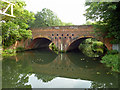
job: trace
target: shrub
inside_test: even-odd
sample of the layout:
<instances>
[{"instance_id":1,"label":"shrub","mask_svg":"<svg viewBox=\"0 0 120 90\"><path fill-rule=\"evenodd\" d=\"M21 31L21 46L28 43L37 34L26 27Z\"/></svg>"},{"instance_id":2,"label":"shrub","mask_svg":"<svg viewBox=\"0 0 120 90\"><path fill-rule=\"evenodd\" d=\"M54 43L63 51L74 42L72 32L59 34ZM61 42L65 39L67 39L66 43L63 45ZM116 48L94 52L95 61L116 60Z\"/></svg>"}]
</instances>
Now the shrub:
<instances>
[{"instance_id":1,"label":"shrub","mask_svg":"<svg viewBox=\"0 0 120 90\"><path fill-rule=\"evenodd\" d=\"M112 70L118 72L120 72L119 68L120 64L118 61L118 54L113 54L115 55L109 54L111 55L106 55L103 57L102 58L101 63L105 63L107 67L112 67Z\"/></svg>"},{"instance_id":2,"label":"shrub","mask_svg":"<svg viewBox=\"0 0 120 90\"><path fill-rule=\"evenodd\" d=\"M12 49L7 49L3 51L3 53L10 54L14 53L16 51Z\"/></svg>"},{"instance_id":3,"label":"shrub","mask_svg":"<svg viewBox=\"0 0 120 90\"><path fill-rule=\"evenodd\" d=\"M50 49L54 51L58 51L58 49L54 43L51 43L49 46Z\"/></svg>"},{"instance_id":4,"label":"shrub","mask_svg":"<svg viewBox=\"0 0 120 90\"><path fill-rule=\"evenodd\" d=\"M110 54L116 54L120 53L116 50L111 50L107 51L108 56Z\"/></svg>"},{"instance_id":5,"label":"shrub","mask_svg":"<svg viewBox=\"0 0 120 90\"><path fill-rule=\"evenodd\" d=\"M16 55L16 50L14 49L7 49L2 52L2 56L11 56Z\"/></svg>"},{"instance_id":6,"label":"shrub","mask_svg":"<svg viewBox=\"0 0 120 90\"><path fill-rule=\"evenodd\" d=\"M26 50L22 47L17 47L16 50L17 52Z\"/></svg>"}]
</instances>

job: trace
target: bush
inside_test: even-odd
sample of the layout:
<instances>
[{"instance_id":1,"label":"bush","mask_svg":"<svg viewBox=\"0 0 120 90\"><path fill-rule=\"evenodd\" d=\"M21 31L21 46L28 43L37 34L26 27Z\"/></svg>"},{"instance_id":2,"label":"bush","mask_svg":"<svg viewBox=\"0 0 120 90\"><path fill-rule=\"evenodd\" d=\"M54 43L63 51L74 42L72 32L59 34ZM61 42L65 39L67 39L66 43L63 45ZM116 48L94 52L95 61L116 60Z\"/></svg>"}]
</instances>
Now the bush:
<instances>
[{"instance_id":1,"label":"bush","mask_svg":"<svg viewBox=\"0 0 120 90\"><path fill-rule=\"evenodd\" d=\"M110 50L106 53L109 55L110 54L114 55L112 54L116 54L120 53L116 50Z\"/></svg>"},{"instance_id":2,"label":"bush","mask_svg":"<svg viewBox=\"0 0 120 90\"><path fill-rule=\"evenodd\" d=\"M16 55L16 50L14 49L7 49L2 52L2 56L11 56Z\"/></svg>"},{"instance_id":3,"label":"bush","mask_svg":"<svg viewBox=\"0 0 120 90\"><path fill-rule=\"evenodd\" d=\"M3 53L10 54L14 53L16 51L12 49L7 49L3 51Z\"/></svg>"},{"instance_id":4,"label":"bush","mask_svg":"<svg viewBox=\"0 0 120 90\"><path fill-rule=\"evenodd\" d=\"M17 47L16 50L16 52L24 51L25 49L22 47Z\"/></svg>"},{"instance_id":5,"label":"bush","mask_svg":"<svg viewBox=\"0 0 120 90\"><path fill-rule=\"evenodd\" d=\"M118 54L113 54L115 55L109 54L111 55L106 55L103 57L102 58L101 63L105 63L107 67L112 67L112 70L118 72L120 72L119 68L120 64L118 61Z\"/></svg>"},{"instance_id":6,"label":"bush","mask_svg":"<svg viewBox=\"0 0 120 90\"><path fill-rule=\"evenodd\" d=\"M106 49L107 48L103 46L105 45L101 42L94 39L90 39L92 38L88 39L87 39L80 44L78 48L80 49L78 50L80 50L86 55L89 57L100 57L104 55Z\"/></svg>"},{"instance_id":7,"label":"bush","mask_svg":"<svg viewBox=\"0 0 120 90\"><path fill-rule=\"evenodd\" d=\"M54 43L51 43L49 46L50 49L54 51L58 51L58 49L55 45Z\"/></svg>"}]
</instances>

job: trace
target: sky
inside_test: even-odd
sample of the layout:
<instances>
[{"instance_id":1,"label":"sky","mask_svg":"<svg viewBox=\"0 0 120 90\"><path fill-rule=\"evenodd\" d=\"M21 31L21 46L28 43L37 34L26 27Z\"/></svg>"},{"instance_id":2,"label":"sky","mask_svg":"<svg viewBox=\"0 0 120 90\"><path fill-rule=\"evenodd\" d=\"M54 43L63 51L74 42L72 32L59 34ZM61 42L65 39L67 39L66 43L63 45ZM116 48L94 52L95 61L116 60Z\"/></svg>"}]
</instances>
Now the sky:
<instances>
[{"instance_id":1,"label":"sky","mask_svg":"<svg viewBox=\"0 0 120 90\"><path fill-rule=\"evenodd\" d=\"M36 77L35 74L31 74L33 75L29 76L29 80L27 84L26 82L26 85L31 85L32 88L62 88L60 87L65 88L90 88L91 86L91 81L77 79L73 79L61 77L56 77L54 78L50 81L46 83L47 82L44 82Z\"/></svg>"},{"instance_id":2,"label":"sky","mask_svg":"<svg viewBox=\"0 0 120 90\"><path fill-rule=\"evenodd\" d=\"M62 21L67 23L70 22L74 24L75 25L81 25L86 23L86 19L85 16L82 15L85 13L85 5L84 7L85 0L23 0L26 2L27 6L25 7L26 9L35 13L37 13L38 10L39 12L42 11L43 8L47 8L53 11Z\"/></svg>"}]
</instances>

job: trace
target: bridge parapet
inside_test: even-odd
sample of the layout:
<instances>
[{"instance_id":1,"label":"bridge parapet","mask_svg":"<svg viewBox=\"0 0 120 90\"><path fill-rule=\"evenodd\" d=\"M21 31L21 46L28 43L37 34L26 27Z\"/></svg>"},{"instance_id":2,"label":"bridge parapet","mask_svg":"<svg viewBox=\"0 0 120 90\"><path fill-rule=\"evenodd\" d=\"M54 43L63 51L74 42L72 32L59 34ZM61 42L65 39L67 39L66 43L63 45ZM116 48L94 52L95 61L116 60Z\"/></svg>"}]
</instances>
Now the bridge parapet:
<instances>
[{"instance_id":1,"label":"bridge parapet","mask_svg":"<svg viewBox=\"0 0 120 90\"><path fill-rule=\"evenodd\" d=\"M52 30L50 29L54 30L52 29L56 30L60 30L64 29L68 30L66 29L70 30L69 29L73 30L77 29L76 30L80 29L79 30L86 29L90 30L88 28L92 27L92 25L74 25L72 26L57 26L45 27L36 28L32 28L33 31L33 29L36 30L36 29L43 30L49 30L47 29Z\"/></svg>"}]
</instances>

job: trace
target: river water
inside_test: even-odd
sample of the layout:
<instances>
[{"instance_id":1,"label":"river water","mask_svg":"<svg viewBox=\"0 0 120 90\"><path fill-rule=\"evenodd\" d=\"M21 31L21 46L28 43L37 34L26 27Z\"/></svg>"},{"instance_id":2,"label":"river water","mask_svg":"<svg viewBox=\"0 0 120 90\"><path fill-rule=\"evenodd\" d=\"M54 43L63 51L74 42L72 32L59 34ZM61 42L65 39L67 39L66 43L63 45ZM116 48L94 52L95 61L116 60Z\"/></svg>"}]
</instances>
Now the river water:
<instances>
[{"instance_id":1,"label":"river water","mask_svg":"<svg viewBox=\"0 0 120 90\"><path fill-rule=\"evenodd\" d=\"M60 54L57 54L51 51L41 50L34 50L32 51L28 51L19 53L15 56L14 56L7 58L3 58L2 63L2 87L5 88L118 88L118 74L114 72L112 72L110 68L105 67L105 65L101 63L100 64L100 60L94 58L90 58L86 56L80 52L72 52Z\"/></svg>"}]
</instances>

